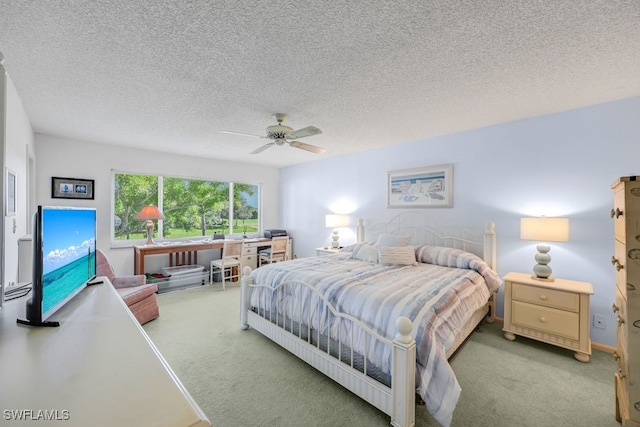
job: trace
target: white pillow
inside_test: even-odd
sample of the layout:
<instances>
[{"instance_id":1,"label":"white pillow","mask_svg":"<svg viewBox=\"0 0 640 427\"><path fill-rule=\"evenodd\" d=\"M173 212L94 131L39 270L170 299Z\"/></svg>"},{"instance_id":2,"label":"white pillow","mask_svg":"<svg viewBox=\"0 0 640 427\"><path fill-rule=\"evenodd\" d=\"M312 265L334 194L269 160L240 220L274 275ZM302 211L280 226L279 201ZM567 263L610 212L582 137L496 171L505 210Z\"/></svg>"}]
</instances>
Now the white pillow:
<instances>
[{"instance_id":1,"label":"white pillow","mask_svg":"<svg viewBox=\"0 0 640 427\"><path fill-rule=\"evenodd\" d=\"M417 265L414 247L410 246L404 246L402 247L378 247L378 253L379 263L387 265Z\"/></svg>"},{"instance_id":2,"label":"white pillow","mask_svg":"<svg viewBox=\"0 0 640 427\"><path fill-rule=\"evenodd\" d=\"M403 236L390 234L386 233L387 234L381 234L378 238L376 245L380 247L403 247L408 245L410 240L410 236Z\"/></svg>"},{"instance_id":3,"label":"white pillow","mask_svg":"<svg viewBox=\"0 0 640 427\"><path fill-rule=\"evenodd\" d=\"M378 263L378 251L375 245L363 244L353 255L353 259L355 259L372 263Z\"/></svg>"}]
</instances>

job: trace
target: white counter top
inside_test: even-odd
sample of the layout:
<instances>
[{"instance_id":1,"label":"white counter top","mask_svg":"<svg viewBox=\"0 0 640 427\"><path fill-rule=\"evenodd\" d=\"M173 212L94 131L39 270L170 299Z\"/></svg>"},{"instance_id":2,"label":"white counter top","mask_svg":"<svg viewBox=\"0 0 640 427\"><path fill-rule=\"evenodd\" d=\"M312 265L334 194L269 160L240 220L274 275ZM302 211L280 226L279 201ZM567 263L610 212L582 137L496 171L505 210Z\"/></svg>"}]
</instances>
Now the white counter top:
<instances>
[{"instance_id":1,"label":"white counter top","mask_svg":"<svg viewBox=\"0 0 640 427\"><path fill-rule=\"evenodd\" d=\"M16 318L24 315L25 302L30 296L7 302L0 310L0 424L4 426L19 426L32 425L25 420L58 420L43 422L47 425L76 426L151 426L155 427L210 426L210 422L173 372L106 278L101 278L105 283L86 288L51 318L61 322L60 327L35 327L16 324Z\"/></svg>"}]
</instances>

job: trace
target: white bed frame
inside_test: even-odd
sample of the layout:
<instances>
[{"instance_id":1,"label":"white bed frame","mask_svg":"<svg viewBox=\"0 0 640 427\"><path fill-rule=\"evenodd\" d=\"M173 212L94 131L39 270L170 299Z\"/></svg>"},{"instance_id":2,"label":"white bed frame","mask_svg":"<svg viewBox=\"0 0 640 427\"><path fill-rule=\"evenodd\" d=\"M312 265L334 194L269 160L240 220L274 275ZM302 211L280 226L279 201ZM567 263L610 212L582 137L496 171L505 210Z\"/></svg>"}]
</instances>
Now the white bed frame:
<instances>
[{"instance_id":1,"label":"white bed frame","mask_svg":"<svg viewBox=\"0 0 640 427\"><path fill-rule=\"evenodd\" d=\"M263 317L250 308L250 295L253 288L269 288L259 284L253 284L250 267L244 267L241 283L241 328L246 329L252 327L355 394L390 416L392 426L410 427L415 425L415 383L416 343L411 335L412 323L407 317L395 319L396 333L394 340L384 338L353 317L338 312L323 295L315 294L323 301L334 317L356 324L370 335L372 340L379 340L392 348L391 388L386 386L351 366L337 359L325 350L276 325L269 319ZM411 236L410 244L416 246L425 244L463 249L481 256L496 271L496 235L494 223L489 223L484 233L473 233L467 229L445 225L434 224L432 219L414 212L406 212L394 217L389 223L371 225L366 227L363 220L358 221L358 242L375 241L380 234L387 233ZM473 315L455 345L446 356L451 356L484 318L491 322L495 319L496 297L495 292L484 307ZM313 288L300 282L286 284L305 286L315 292Z\"/></svg>"}]
</instances>

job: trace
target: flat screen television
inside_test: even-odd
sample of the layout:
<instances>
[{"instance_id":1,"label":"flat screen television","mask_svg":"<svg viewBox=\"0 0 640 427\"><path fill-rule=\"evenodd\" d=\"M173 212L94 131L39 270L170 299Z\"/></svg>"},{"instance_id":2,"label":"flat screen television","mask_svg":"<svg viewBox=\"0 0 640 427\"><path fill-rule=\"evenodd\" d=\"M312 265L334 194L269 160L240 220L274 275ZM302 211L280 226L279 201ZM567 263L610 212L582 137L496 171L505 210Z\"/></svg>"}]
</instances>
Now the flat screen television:
<instances>
[{"instance_id":1,"label":"flat screen television","mask_svg":"<svg viewBox=\"0 0 640 427\"><path fill-rule=\"evenodd\" d=\"M59 326L59 322L48 320L51 316L87 286L96 276L96 210L91 208L49 207L38 206L33 218L33 253L32 296L26 303L25 319L17 319L18 323L36 326Z\"/></svg>"}]
</instances>

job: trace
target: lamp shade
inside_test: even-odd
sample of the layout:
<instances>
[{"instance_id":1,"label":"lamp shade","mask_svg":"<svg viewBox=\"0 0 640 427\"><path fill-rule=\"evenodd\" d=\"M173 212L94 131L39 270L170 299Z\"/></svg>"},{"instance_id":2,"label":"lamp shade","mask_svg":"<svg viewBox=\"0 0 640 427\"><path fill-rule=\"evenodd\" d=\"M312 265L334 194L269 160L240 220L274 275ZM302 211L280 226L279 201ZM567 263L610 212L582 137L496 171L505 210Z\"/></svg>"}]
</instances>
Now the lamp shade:
<instances>
[{"instance_id":1,"label":"lamp shade","mask_svg":"<svg viewBox=\"0 0 640 427\"><path fill-rule=\"evenodd\" d=\"M569 240L569 219L557 217L528 217L526 218L521 218L520 229L520 238L523 240L533 240L543 242L565 242Z\"/></svg>"},{"instance_id":2,"label":"lamp shade","mask_svg":"<svg viewBox=\"0 0 640 427\"><path fill-rule=\"evenodd\" d=\"M327 214L325 217L325 225L327 228L331 228L346 227L348 224L348 216L340 214Z\"/></svg>"},{"instance_id":3,"label":"lamp shade","mask_svg":"<svg viewBox=\"0 0 640 427\"><path fill-rule=\"evenodd\" d=\"M136 217L136 219L141 220L164 220L165 217L159 209L159 208L153 205L148 205L143 207Z\"/></svg>"}]
</instances>

